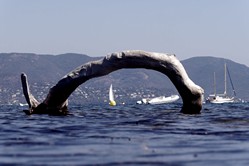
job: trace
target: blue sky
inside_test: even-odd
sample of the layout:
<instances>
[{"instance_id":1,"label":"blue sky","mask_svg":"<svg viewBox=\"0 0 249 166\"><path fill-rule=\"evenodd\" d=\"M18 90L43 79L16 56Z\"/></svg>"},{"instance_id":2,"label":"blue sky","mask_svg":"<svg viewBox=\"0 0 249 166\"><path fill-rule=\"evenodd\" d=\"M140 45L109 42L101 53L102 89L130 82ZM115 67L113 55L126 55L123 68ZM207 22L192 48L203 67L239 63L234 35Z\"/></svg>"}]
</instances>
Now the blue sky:
<instances>
[{"instance_id":1,"label":"blue sky","mask_svg":"<svg viewBox=\"0 0 249 166\"><path fill-rule=\"evenodd\" d=\"M147 51L170 53L174 53L181 60L196 56L208 56L223 57L249 66L249 0L0 0L0 52L29 52L41 54L58 54L72 52L86 54L90 56L104 56L109 53L119 51L133 49L139 49Z\"/></svg>"}]
</instances>

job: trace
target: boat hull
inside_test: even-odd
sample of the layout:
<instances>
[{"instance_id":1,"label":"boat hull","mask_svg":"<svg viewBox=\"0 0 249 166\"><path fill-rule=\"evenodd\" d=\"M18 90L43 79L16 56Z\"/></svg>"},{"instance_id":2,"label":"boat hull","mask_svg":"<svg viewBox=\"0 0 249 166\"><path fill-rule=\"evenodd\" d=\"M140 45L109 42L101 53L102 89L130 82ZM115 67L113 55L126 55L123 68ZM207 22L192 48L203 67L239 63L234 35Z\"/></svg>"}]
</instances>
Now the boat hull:
<instances>
[{"instance_id":1,"label":"boat hull","mask_svg":"<svg viewBox=\"0 0 249 166\"><path fill-rule=\"evenodd\" d=\"M152 99L148 101L148 104L160 104L171 103L176 101L180 98L179 97L178 95L174 95L167 97L163 96L157 97Z\"/></svg>"},{"instance_id":2,"label":"boat hull","mask_svg":"<svg viewBox=\"0 0 249 166\"><path fill-rule=\"evenodd\" d=\"M210 98L206 101L209 103L215 104L230 103L234 103L235 102L234 98L227 97L223 97L217 96L213 98Z\"/></svg>"}]
</instances>

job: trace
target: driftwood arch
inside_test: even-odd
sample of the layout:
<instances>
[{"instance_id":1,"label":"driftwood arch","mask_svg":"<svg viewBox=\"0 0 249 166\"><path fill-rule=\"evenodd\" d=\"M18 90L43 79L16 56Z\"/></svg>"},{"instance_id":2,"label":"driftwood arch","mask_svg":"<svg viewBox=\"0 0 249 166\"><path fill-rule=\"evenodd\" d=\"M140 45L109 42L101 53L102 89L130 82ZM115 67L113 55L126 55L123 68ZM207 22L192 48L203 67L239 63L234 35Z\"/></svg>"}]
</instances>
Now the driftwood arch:
<instances>
[{"instance_id":1,"label":"driftwood arch","mask_svg":"<svg viewBox=\"0 0 249 166\"><path fill-rule=\"evenodd\" d=\"M114 71L125 68L142 68L155 70L160 72L164 74L169 77L169 78L175 86L183 100L183 105L181 111L183 113L192 114L196 114L201 112L202 106L202 97L204 90L199 86L194 83L188 76L184 68L178 59L173 55L166 54L160 53L148 52L137 50L133 50L131 51L126 51L113 53L108 55L101 60L89 62L77 68L66 75L54 86L50 90L45 100L41 103L38 102L30 92L28 84L27 77L24 73L21 74L21 78L23 90L24 95L29 106L29 110L23 110L27 114L63 114L67 112L68 98L75 89L80 85L92 78L106 75Z\"/></svg>"}]
</instances>

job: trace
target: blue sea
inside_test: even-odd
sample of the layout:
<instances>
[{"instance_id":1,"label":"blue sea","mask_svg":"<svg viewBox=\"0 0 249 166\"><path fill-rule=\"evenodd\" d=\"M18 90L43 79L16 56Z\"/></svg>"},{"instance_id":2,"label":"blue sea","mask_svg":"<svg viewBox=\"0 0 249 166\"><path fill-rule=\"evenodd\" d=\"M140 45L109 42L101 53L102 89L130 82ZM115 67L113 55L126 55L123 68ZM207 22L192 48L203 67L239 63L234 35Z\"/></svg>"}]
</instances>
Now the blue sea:
<instances>
[{"instance_id":1,"label":"blue sea","mask_svg":"<svg viewBox=\"0 0 249 166\"><path fill-rule=\"evenodd\" d=\"M181 103L177 104L153 105L144 105L128 104L112 107L105 105L69 105L70 114L66 116L34 115L28 116L24 114L22 110L27 108L15 105L0 105L0 165L56 165L60 166L67 165L84 165L88 166L97 165L111 165L115 166L120 165L157 165L190 166L224 166L249 165L249 103L237 104L219 104L221 105L204 104L202 113L197 115L188 115L180 113Z\"/></svg>"}]
</instances>

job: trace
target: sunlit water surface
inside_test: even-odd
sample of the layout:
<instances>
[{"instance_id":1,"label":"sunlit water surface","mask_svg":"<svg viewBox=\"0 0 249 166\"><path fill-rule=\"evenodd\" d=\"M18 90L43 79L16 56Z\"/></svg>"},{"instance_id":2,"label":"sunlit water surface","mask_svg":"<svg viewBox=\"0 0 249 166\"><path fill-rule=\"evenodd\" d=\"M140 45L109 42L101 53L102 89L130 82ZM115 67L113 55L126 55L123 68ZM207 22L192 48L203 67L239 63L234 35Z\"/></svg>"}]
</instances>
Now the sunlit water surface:
<instances>
[{"instance_id":1,"label":"sunlit water surface","mask_svg":"<svg viewBox=\"0 0 249 166\"><path fill-rule=\"evenodd\" d=\"M186 166L191 165L201 166L228 165L249 165L249 104L237 104L217 105L205 104L201 114L197 115L186 115L179 112L182 104L156 105L127 105L111 107L107 105L70 105L70 115L64 116L35 115L27 116L22 111L25 107L9 105L4 105L0 106L0 165L173 165L178 166L182 165Z\"/></svg>"}]
</instances>

